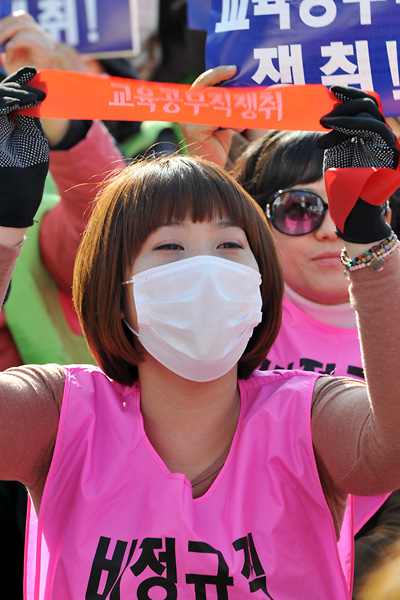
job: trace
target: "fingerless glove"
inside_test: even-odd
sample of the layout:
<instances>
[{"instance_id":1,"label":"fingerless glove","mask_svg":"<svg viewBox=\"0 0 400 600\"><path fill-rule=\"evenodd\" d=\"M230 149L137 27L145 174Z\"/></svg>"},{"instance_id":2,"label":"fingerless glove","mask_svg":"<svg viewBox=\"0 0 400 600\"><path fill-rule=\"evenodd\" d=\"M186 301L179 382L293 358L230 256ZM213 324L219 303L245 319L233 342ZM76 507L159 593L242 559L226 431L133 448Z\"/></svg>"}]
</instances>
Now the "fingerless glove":
<instances>
[{"instance_id":1,"label":"fingerless glove","mask_svg":"<svg viewBox=\"0 0 400 600\"><path fill-rule=\"evenodd\" d=\"M49 164L49 153L48 144L39 119L17 114L16 111L22 108L33 107L41 103L45 96L44 92L27 85L36 73L35 68L25 67L3 80L0 84L0 225L7 227L25 228L33 224L33 220L42 198L44 186Z\"/></svg>"},{"instance_id":2,"label":"fingerless glove","mask_svg":"<svg viewBox=\"0 0 400 600\"><path fill-rule=\"evenodd\" d=\"M323 167L328 196L330 213L336 226L337 235L346 241L364 244L377 241L388 236L392 230L386 221L383 206L390 196L400 185L399 158L399 145L396 137L387 124L374 97L360 90L344 86L333 86L330 91L342 102L320 120L321 124L333 131L317 139L316 145L325 151Z\"/></svg>"}]
</instances>

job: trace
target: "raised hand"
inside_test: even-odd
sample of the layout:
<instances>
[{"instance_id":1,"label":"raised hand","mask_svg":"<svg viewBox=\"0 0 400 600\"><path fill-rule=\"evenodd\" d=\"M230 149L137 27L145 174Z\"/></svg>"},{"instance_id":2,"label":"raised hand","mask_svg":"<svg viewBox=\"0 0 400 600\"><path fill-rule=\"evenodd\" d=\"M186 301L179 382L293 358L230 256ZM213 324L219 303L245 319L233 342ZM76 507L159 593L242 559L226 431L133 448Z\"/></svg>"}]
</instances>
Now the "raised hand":
<instances>
[{"instance_id":1,"label":"raised hand","mask_svg":"<svg viewBox=\"0 0 400 600\"><path fill-rule=\"evenodd\" d=\"M227 161L232 139L232 133L239 130L225 129L220 129L216 126L189 124L178 124L181 130L188 150L191 155L200 156L217 164L222 167L225 167ZM202 73L192 84L191 89L199 87L214 86L233 77L237 70L235 66L220 66Z\"/></svg>"},{"instance_id":2,"label":"raised hand","mask_svg":"<svg viewBox=\"0 0 400 600\"><path fill-rule=\"evenodd\" d=\"M338 235L347 242L367 244L385 238L391 230L385 219L382 206L400 185L399 158L399 145L396 137L386 122L374 97L358 89L344 86L333 86L330 91L342 102L321 119L321 124L333 131L317 139L317 145L324 150L324 172L328 195L331 216L336 225Z\"/></svg>"},{"instance_id":3,"label":"raised hand","mask_svg":"<svg viewBox=\"0 0 400 600\"><path fill-rule=\"evenodd\" d=\"M2 55L2 63L7 73L10 74L25 66L33 66L36 70L52 67L52 59L55 45L51 35L40 26L31 15L22 11L17 11L7 16L0 20L0 44L5 46Z\"/></svg>"},{"instance_id":4,"label":"raised hand","mask_svg":"<svg viewBox=\"0 0 400 600\"><path fill-rule=\"evenodd\" d=\"M31 226L42 197L45 180L48 171L49 159L48 143L38 118L16 114L17 109L36 106L41 103L45 97L44 92L27 85L36 73L35 68L25 67L7 78L0 83L0 226L14 228L25 228Z\"/></svg>"},{"instance_id":5,"label":"raised hand","mask_svg":"<svg viewBox=\"0 0 400 600\"><path fill-rule=\"evenodd\" d=\"M0 20L0 45L4 44L4 51L1 55L1 60L7 74L11 74L26 66L33 67L37 70L53 68L75 70L84 70L83 61L79 61L79 54L73 49L64 44L56 43L48 32L44 30L32 16L23 11L16 11ZM68 129L69 125L69 119L42 119L42 125L49 143L54 146L62 140Z\"/></svg>"}]
</instances>

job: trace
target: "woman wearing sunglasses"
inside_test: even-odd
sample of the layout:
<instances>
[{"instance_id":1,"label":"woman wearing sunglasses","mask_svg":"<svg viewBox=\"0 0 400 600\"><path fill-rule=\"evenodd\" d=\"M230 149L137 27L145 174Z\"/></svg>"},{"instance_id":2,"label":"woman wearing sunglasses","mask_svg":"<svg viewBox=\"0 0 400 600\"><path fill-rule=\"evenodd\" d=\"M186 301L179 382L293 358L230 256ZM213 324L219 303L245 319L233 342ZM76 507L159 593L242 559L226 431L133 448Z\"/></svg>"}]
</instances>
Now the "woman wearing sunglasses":
<instances>
[{"instance_id":1,"label":"woman wearing sunglasses","mask_svg":"<svg viewBox=\"0 0 400 600\"><path fill-rule=\"evenodd\" d=\"M323 151L315 145L321 134L304 131L272 131L250 145L233 166L233 173L242 186L254 197L265 212L278 245L285 281L285 294L283 306L283 318L280 334L260 369L302 369L332 374L363 378L362 364L354 311L349 302L348 281L344 276L340 259L343 242L337 235L328 209L326 188L322 177ZM390 219L387 203L383 207L386 218Z\"/></svg>"},{"instance_id":2,"label":"woman wearing sunglasses","mask_svg":"<svg viewBox=\"0 0 400 600\"><path fill-rule=\"evenodd\" d=\"M190 124L181 125L189 151L194 154L201 155L231 170L235 177L263 209L271 225L271 231L277 243L285 282L283 305L282 324L277 338L261 366L261 370L282 369L297 369L360 378L364 377L355 313L349 301L348 279L344 277L343 266L340 260L343 242L338 236L329 212L327 193L323 176L323 150L315 145L322 134L305 131L284 131L250 132L254 141L246 146L236 140L232 131ZM400 531L400 490L390 494L367 499L354 497L355 567L354 596L364 574L368 572L382 550ZM235 68L220 66L200 76L193 85L214 85L234 76ZM391 213L387 203L381 207L386 219L390 220Z\"/></svg>"}]
</instances>

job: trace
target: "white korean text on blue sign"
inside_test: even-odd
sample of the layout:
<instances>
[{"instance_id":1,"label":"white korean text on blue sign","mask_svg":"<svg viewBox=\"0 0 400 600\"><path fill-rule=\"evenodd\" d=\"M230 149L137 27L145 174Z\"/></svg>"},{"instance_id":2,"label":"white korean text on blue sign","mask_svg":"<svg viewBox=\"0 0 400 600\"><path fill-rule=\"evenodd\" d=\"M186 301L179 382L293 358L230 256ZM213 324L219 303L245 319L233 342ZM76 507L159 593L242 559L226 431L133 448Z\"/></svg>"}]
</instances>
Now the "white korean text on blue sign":
<instances>
[{"instance_id":1,"label":"white korean text on blue sign","mask_svg":"<svg viewBox=\"0 0 400 600\"><path fill-rule=\"evenodd\" d=\"M302 84L347 85L378 92L381 98L386 116L400 116L400 0L212 0L206 48L206 63L208 68L223 64L234 64L238 66L238 72L228 85L245 86L268 86L276 84Z\"/></svg>"}]
</instances>

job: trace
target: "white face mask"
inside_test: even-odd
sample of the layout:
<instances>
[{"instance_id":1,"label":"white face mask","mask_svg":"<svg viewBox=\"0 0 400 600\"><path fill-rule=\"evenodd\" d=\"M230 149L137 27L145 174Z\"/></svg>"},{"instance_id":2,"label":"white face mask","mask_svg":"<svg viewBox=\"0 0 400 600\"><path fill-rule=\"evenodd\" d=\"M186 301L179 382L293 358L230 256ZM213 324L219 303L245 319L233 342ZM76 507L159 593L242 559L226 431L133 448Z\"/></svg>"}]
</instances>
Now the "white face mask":
<instances>
[{"instance_id":1,"label":"white face mask","mask_svg":"<svg viewBox=\"0 0 400 600\"><path fill-rule=\"evenodd\" d=\"M262 301L260 289L261 275L254 269L222 258L205 255L192 257L140 272L123 284L132 283L138 322L138 334L127 324L150 355L174 373L189 380L201 382L214 380L224 375L237 363L244 351L256 325L262 321Z\"/></svg>"}]
</instances>

